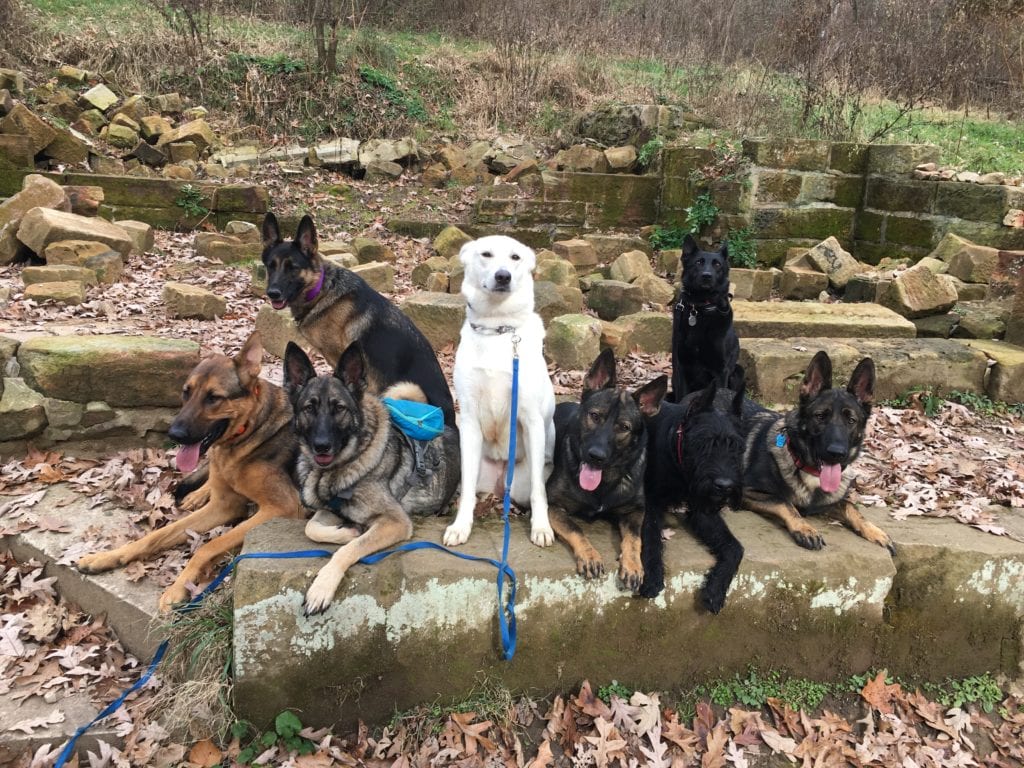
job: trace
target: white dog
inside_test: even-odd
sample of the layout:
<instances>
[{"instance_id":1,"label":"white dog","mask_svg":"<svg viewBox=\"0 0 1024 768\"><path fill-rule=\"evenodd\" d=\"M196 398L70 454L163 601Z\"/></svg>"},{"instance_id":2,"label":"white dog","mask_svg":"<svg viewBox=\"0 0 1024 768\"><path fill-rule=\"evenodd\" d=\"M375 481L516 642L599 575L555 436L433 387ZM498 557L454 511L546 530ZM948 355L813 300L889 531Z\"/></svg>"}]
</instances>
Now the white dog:
<instances>
[{"instance_id":1,"label":"white dog","mask_svg":"<svg viewBox=\"0 0 1024 768\"><path fill-rule=\"evenodd\" d=\"M459 254L466 271L461 290L467 301L466 315L456 356L453 377L456 396L460 407L461 493L457 516L444 534L444 543L450 547L466 542L472 529L477 491L502 493L508 455L514 337L519 355L518 420L516 455L511 497L518 504L531 507L531 540L538 546L550 546L555 538L549 522L545 483L552 464L555 432L553 422L555 398L543 353L544 326L539 315L534 312L534 293L532 273L536 265L535 251L508 236L487 236L465 244Z\"/></svg>"}]
</instances>

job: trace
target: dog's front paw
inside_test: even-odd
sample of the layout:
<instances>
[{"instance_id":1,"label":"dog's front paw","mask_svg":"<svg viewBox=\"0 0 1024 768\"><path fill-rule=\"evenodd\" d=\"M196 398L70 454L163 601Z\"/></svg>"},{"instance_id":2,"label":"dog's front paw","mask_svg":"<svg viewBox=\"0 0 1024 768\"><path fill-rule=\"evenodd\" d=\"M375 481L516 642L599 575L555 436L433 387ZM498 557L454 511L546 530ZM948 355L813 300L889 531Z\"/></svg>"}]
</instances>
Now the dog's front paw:
<instances>
[{"instance_id":1,"label":"dog's front paw","mask_svg":"<svg viewBox=\"0 0 1024 768\"><path fill-rule=\"evenodd\" d=\"M185 602L190 597L185 585L173 584L164 591L158 601L158 609L161 614L169 613L174 607L177 604Z\"/></svg>"},{"instance_id":2,"label":"dog's front paw","mask_svg":"<svg viewBox=\"0 0 1024 768\"><path fill-rule=\"evenodd\" d=\"M306 617L324 612L333 598L344 574L337 575L321 570L306 593L304 604L304 610Z\"/></svg>"},{"instance_id":3,"label":"dog's front paw","mask_svg":"<svg viewBox=\"0 0 1024 768\"><path fill-rule=\"evenodd\" d=\"M821 550L825 545L825 541L822 535L811 525L804 523L802 526L791 531L792 536L798 545L807 549L814 550Z\"/></svg>"},{"instance_id":4,"label":"dog's front paw","mask_svg":"<svg viewBox=\"0 0 1024 768\"><path fill-rule=\"evenodd\" d=\"M536 545L540 547L547 547L552 545L555 539L554 532L549 524L541 526L534 524L531 530L531 541Z\"/></svg>"},{"instance_id":5,"label":"dog's front paw","mask_svg":"<svg viewBox=\"0 0 1024 768\"><path fill-rule=\"evenodd\" d=\"M444 534L443 541L444 545L449 547L458 546L468 541L472 528L472 522L464 524L457 520L448 526Z\"/></svg>"},{"instance_id":6,"label":"dog's front paw","mask_svg":"<svg viewBox=\"0 0 1024 768\"><path fill-rule=\"evenodd\" d=\"M644 578L637 593L641 597L652 599L657 597L664 590L664 581L649 577Z\"/></svg>"},{"instance_id":7,"label":"dog's front paw","mask_svg":"<svg viewBox=\"0 0 1024 768\"><path fill-rule=\"evenodd\" d=\"M115 568L121 565L118 558L111 552L101 552L82 556L76 563L76 567L80 572L88 574L94 574L104 572Z\"/></svg>"},{"instance_id":8,"label":"dog's front paw","mask_svg":"<svg viewBox=\"0 0 1024 768\"><path fill-rule=\"evenodd\" d=\"M896 555L896 549L895 544L889 535L880 528L872 523L865 521L861 534L868 541L884 547L889 551L891 555Z\"/></svg>"},{"instance_id":9,"label":"dog's front paw","mask_svg":"<svg viewBox=\"0 0 1024 768\"><path fill-rule=\"evenodd\" d=\"M711 613L716 615L721 611L724 606L726 598L726 589L721 585L717 585L710 583L702 590L701 596L704 607Z\"/></svg>"},{"instance_id":10,"label":"dog's front paw","mask_svg":"<svg viewBox=\"0 0 1024 768\"><path fill-rule=\"evenodd\" d=\"M595 579L604 575L605 570L600 554L593 550L584 555L576 557L576 569L578 574L586 579Z\"/></svg>"},{"instance_id":11,"label":"dog's front paw","mask_svg":"<svg viewBox=\"0 0 1024 768\"><path fill-rule=\"evenodd\" d=\"M634 566L625 563L621 563L619 569L618 576L624 587L632 592L639 592L644 580L644 575L643 568L638 565Z\"/></svg>"}]
</instances>

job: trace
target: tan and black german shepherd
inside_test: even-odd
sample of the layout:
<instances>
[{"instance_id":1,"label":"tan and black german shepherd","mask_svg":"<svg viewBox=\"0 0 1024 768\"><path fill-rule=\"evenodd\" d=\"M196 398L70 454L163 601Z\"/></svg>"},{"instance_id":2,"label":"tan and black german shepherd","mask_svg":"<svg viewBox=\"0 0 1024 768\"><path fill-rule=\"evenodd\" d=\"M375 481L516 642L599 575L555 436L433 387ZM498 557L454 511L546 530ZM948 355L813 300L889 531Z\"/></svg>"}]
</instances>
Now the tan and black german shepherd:
<instances>
[{"instance_id":1,"label":"tan and black german shepherd","mask_svg":"<svg viewBox=\"0 0 1024 768\"><path fill-rule=\"evenodd\" d=\"M105 571L151 556L187 540L187 531L205 532L247 516L249 502L256 504L256 513L199 548L172 585L162 595L159 602L161 612L188 598L188 583L197 583L203 571L226 553L240 546L247 531L272 518L300 518L304 516L292 475L297 454L297 441L291 429L292 408L283 389L259 378L263 350L258 333L253 333L235 358L217 354L202 360L191 372L183 388L183 407L169 428L169 436L181 445L175 458L179 471L192 473L203 454L208 454L209 479L201 490L183 500L182 507L195 509L190 514L136 541L109 551L87 555L78 560L78 569L89 574Z\"/></svg>"},{"instance_id":2,"label":"tan and black german shepherd","mask_svg":"<svg viewBox=\"0 0 1024 768\"><path fill-rule=\"evenodd\" d=\"M310 360L298 346L289 342L285 357L285 386L294 408L293 426L301 447L295 470L303 504L315 514L305 528L310 540L342 545L317 575L305 596L305 611L308 616L326 610L347 570L362 558L410 538L414 530L411 515L437 514L445 509L457 489L460 473L459 432L446 424L443 433L432 440L413 442L392 424L386 405L369 390L367 356L358 340L342 354L334 374L317 376Z\"/></svg>"},{"instance_id":3,"label":"tan and black german shepherd","mask_svg":"<svg viewBox=\"0 0 1024 768\"><path fill-rule=\"evenodd\" d=\"M799 546L815 550L824 547L824 538L804 517L822 514L837 519L867 540L895 552L893 541L884 531L866 519L848 497L853 478L846 470L859 456L873 401L875 367L871 358L861 359L845 388L832 388L832 363L826 352L820 350L810 361L801 385L798 406L783 415L746 400L743 406L743 429L745 441L742 506L766 516L779 518Z\"/></svg>"},{"instance_id":4,"label":"tan and black german shepherd","mask_svg":"<svg viewBox=\"0 0 1024 768\"><path fill-rule=\"evenodd\" d=\"M409 318L356 274L323 259L318 252L318 239L312 217L303 216L293 241L283 241L276 217L268 212L262 226L264 246L262 259L267 271L266 294L275 309L290 309L300 332L327 361L334 364L353 342L360 341L365 352L367 384L373 394L403 399L425 401L444 410L446 425L455 426L454 402L446 380L430 344Z\"/></svg>"}]
</instances>

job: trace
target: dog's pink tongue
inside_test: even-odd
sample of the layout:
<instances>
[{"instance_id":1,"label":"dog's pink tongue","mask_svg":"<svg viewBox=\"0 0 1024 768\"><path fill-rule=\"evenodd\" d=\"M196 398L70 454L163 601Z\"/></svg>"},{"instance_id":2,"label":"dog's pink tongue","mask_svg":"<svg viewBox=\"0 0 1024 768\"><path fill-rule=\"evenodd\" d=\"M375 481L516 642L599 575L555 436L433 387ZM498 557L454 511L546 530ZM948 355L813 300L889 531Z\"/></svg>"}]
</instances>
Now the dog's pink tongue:
<instances>
[{"instance_id":1,"label":"dog's pink tongue","mask_svg":"<svg viewBox=\"0 0 1024 768\"><path fill-rule=\"evenodd\" d=\"M602 478L602 470L583 463L580 467L579 481L581 488L587 491L593 491L599 486Z\"/></svg>"},{"instance_id":2,"label":"dog's pink tongue","mask_svg":"<svg viewBox=\"0 0 1024 768\"><path fill-rule=\"evenodd\" d=\"M200 443L180 446L175 458L177 469L184 473L189 473L195 470L199 463L200 451Z\"/></svg>"},{"instance_id":3,"label":"dog's pink tongue","mask_svg":"<svg viewBox=\"0 0 1024 768\"><path fill-rule=\"evenodd\" d=\"M826 493L833 493L839 489L841 481L842 472L842 468L840 464L832 464L834 465L823 464L820 471L819 480L821 489Z\"/></svg>"}]
</instances>

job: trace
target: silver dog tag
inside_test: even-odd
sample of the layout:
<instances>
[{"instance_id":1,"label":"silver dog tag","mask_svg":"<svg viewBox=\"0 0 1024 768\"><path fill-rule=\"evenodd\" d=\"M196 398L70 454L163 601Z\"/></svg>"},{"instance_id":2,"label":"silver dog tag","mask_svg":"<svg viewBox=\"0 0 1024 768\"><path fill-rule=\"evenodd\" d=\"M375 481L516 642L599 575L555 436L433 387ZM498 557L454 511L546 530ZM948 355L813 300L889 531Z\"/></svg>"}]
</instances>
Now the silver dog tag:
<instances>
[{"instance_id":1,"label":"silver dog tag","mask_svg":"<svg viewBox=\"0 0 1024 768\"><path fill-rule=\"evenodd\" d=\"M688 320L688 325L692 327L696 325L697 323L697 319L696 314L690 314Z\"/></svg>"}]
</instances>

